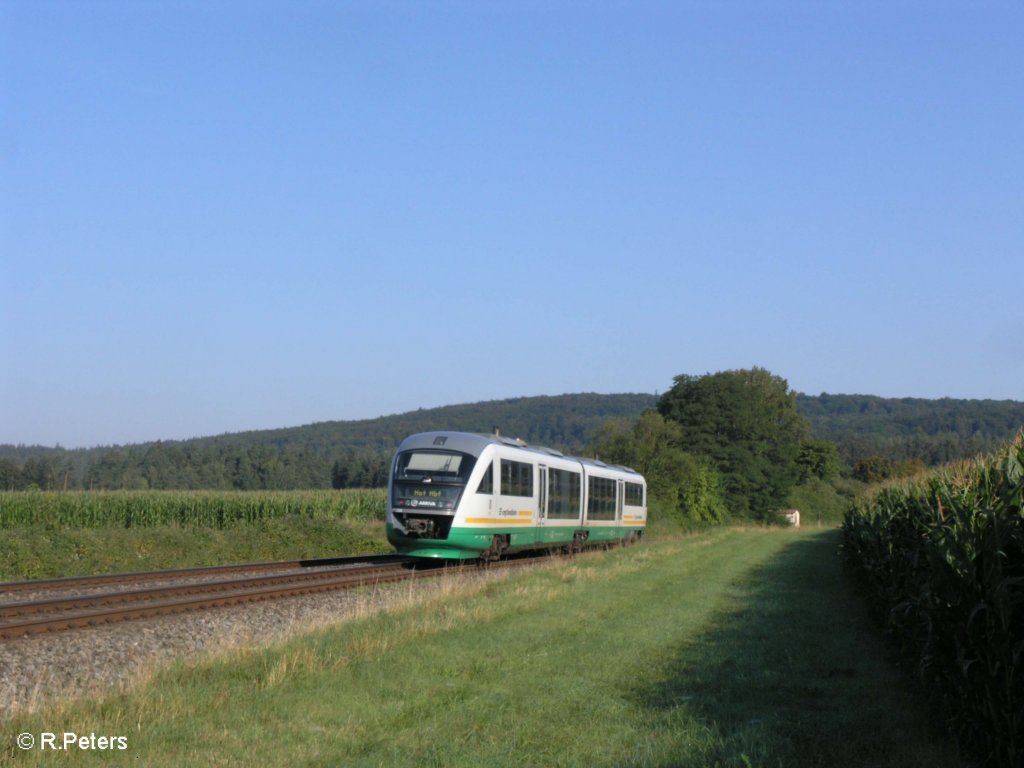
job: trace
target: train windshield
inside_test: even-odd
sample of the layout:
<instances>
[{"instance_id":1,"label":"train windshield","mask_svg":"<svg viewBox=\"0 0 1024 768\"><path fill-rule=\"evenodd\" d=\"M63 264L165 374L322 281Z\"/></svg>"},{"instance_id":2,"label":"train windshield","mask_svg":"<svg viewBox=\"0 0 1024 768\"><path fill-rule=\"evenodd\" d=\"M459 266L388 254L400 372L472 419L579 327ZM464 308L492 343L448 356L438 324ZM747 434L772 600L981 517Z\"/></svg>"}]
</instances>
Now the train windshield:
<instances>
[{"instance_id":1,"label":"train windshield","mask_svg":"<svg viewBox=\"0 0 1024 768\"><path fill-rule=\"evenodd\" d=\"M453 510L475 464L475 458L466 454L441 451L407 451L399 454L396 460L392 493L392 504L397 507L442 510Z\"/></svg>"}]
</instances>

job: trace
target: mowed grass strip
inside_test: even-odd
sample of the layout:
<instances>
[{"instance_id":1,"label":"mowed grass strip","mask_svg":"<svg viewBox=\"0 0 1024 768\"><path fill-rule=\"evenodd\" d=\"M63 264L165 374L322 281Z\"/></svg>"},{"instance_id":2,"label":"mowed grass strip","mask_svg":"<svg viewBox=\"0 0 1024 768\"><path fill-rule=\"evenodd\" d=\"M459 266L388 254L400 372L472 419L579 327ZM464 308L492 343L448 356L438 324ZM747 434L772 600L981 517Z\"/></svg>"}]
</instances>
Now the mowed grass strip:
<instances>
[{"instance_id":1,"label":"mowed grass strip","mask_svg":"<svg viewBox=\"0 0 1024 768\"><path fill-rule=\"evenodd\" d=\"M957 765L948 745L931 727L908 681L889 664L858 603L845 592L836 552L838 532L812 533L734 529L554 562L540 571L458 581L400 609L355 620L265 650L228 653L223 658L183 664L126 693L95 702L80 702L8 720L3 758L18 764L50 764L55 753L21 752L12 743L18 732L65 731L127 736L128 750L103 753L103 763L157 765L464 766L930 766ZM97 753L60 753L61 764L96 763Z\"/></svg>"}]
</instances>

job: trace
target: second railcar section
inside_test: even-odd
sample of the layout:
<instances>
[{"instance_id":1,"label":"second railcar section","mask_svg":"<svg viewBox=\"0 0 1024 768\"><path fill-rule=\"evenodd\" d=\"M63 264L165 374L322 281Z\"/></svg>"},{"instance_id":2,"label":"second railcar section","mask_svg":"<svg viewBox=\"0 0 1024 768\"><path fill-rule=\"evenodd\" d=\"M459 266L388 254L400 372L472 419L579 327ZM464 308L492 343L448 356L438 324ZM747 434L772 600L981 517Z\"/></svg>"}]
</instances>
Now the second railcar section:
<instances>
[{"instance_id":1,"label":"second railcar section","mask_svg":"<svg viewBox=\"0 0 1024 768\"><path fill-rule=\"evenodd\" d=\"M645 478L631 469L564 455L557 451L497 436L454 432L429 432L410 436L401 443L393 460L389 482L387 533L389 541L403 554L423 557L464 559L497 557L507 552L537 548L576 547L589 543L632 541L641 537L647 518Z\"/></svg>"}]
</instances>

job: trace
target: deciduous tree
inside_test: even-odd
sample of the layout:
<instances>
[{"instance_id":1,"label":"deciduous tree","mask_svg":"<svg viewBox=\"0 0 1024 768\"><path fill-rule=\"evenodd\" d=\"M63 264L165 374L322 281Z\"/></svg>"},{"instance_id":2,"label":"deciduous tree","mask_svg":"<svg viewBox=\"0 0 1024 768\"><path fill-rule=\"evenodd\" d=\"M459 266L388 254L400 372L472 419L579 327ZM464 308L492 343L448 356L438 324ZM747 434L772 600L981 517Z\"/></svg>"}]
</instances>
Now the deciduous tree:
<instances>
[{"instance_id":1,"label":"deciduous tree","mask_svg":"<svg viewBox=\"0 0 1024 768\"><path fill-rule=\"evenodd\" d=\"M682 375L675 377L673 387L662 395L658 405L659 412L680 427L684 450L708 459L721 475L730 513L766 521L774 511L783 506L789 491L799 476L798 455L809 434L809 425L796 411L796 394L789 390L787 381L762 368L754 368L698 376Z\"/></svg>"}]
</instances>

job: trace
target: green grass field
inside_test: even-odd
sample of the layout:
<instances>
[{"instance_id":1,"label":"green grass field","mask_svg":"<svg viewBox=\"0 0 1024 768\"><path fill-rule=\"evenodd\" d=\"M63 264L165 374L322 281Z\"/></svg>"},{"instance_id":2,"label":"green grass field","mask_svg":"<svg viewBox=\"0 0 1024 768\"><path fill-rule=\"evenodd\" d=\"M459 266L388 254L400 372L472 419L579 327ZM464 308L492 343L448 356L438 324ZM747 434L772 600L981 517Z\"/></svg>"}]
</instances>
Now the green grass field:
<instances>
[{"instance_id":1,"label":"green grass field","mask_svg":"<svg viewBox=\"0 0 1024 768\"><path fill-rule=\"evenodd\" d=\"M183 662L131 690L99 701L78 701L3 721L0 761L15 765L142 764L149 766L772 766L954 766L958 763L911 680L895 668L861 606L846 587L837 555L838 531L726 529L555 562L527 573L502 571L478 580L452 580L441 589L384 613L359 618L272 647ZM46 730L126 737L127 749L103 752L19 750L16 735Z\"/></svg>"}]
</instances>

